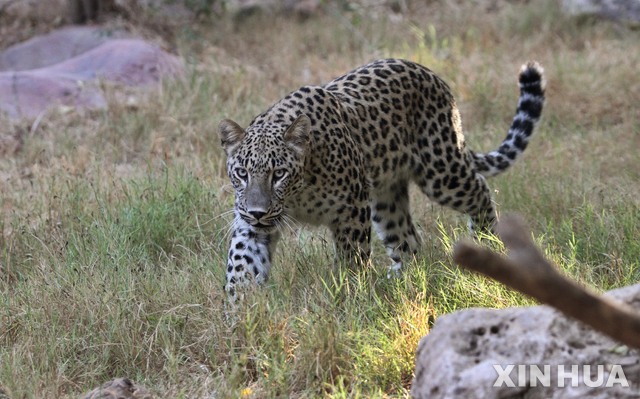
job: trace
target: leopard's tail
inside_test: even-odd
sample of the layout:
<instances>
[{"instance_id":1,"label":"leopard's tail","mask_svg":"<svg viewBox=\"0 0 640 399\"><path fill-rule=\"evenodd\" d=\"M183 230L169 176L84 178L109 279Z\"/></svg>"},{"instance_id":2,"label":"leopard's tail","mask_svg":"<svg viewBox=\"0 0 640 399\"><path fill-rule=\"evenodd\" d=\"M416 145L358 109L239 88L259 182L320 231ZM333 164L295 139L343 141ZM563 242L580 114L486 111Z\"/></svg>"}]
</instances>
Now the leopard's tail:
<instances>
[{"instance_id":1,"label":"leopard's tail","mask_svg":"<svg viewBox=\"0 0 640 399\"><path fill-rule=\"evenodd\" d=\"M498 149L485 154L473 153L473 158L478 172L486 177L494 176L503 172L510 167L523 152L527 146L530 138L534 131L536 125L540 118L544 102L545 83L542 66L536 62L529 62L520 69L519 77L520 95L516 111L507 135Z\"/></svg>"}]
</instances>

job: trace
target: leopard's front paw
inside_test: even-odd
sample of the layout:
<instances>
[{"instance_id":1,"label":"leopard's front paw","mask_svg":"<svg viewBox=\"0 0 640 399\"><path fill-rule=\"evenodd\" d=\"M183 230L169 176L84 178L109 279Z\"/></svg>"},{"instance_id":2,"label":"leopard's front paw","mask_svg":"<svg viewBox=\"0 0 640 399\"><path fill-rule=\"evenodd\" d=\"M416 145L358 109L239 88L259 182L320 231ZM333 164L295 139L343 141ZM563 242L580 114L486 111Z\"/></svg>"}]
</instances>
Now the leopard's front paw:
<instances>
[{"instance_id":1,"label":"leopard's front paw","mask_svg":"<svg viewBox=\"0 0 640 399\"><path fill-rule=\"evenodd\" d=\"M395 262L390 266L388 267L387 274L387 278L389 279L393 278L397 278L401 276L402 272L403 263L401 261L399 262Z\"/></svg>"}]
</instances>

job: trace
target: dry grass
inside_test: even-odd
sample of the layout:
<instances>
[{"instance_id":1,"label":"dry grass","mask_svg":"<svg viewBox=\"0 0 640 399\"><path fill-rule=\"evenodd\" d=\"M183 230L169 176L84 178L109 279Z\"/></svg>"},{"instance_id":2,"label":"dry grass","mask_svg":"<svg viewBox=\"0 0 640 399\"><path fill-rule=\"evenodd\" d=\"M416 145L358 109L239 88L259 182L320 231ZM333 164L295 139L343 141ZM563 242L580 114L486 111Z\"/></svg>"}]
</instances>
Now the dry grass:
<instances>
[{"instance_id":1,"label":"dry grass","mask_svg":"<svg viewBox=\"0 0 640 399\"><path fill-rule=\"evenodd\" d=\"M407 397L412 376L414 347L439 314L470 306L514 306L531 302L485 279L462 272L450 262L451 242L464 231L465 219L413 193L414 214L426 246L401 279L387 282L384 269L388 261L376 244L376 269L354 272L329 268L331 247L322 231L285 239L270 281L231 322L222 315L226 219L218 217L232 205L216 131L218 120L229 116L244 124L282 95L304 84L324 82L366 61L383 56L405 57L425 63L449 81L459 101L470 147L480 150L493 149L504 136L517 100L516 74L522 62L535 58L547 68L548 102L540 128L523 159L510 172L490 182L501 212L518 211L526 217L547 254L571 275L604 290L639 280L640 149L640 81L637 76L639 34L605 22L570 20L560 14L555 2L409 2L405 15L388 18L377 6L345 11L329 3L322 14L303 22L287 17L255 15L239 21L216 18L174 27L175 48L192 66L187 80L165 85L159 93L139 100L136 110L113 102L107 111L83 114L54 111L37 124L2 121L0 138L20 137L21 148L5 152L0 160L2 213L0 247L0 382L13 398L71 398L115 376L127 376L147 386L160 397Z\"/></svg>"}]
</instances>

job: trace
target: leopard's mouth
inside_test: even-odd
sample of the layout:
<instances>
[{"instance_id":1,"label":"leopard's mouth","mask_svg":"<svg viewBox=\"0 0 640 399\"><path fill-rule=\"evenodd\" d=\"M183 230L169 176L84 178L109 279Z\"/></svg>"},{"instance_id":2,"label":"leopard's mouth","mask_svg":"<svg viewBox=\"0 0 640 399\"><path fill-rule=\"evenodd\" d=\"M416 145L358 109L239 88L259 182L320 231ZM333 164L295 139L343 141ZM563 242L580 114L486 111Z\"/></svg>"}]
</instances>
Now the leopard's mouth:
<instances>
[{"instance_id":1,"label":"leopard's mouth","mask_svg":"<svg viewBox=\"0 0 640 399\"><path fill-rule=\"evenodd\" d=\"M255 230L259 232L269 233L277 229L280 225L282 218L282 212L275 213L263 212L255 212L257 211L249 212L241 210L238 213L241 218L244 222L250 226Z\"/></svg>"},{"instance_id":2,"label":"leopard's mouth","mask_svg":"<svg viewBox=\"0 0 640 399\"><path fill-rule=\"evenodd\" d=\"M273 233L278 229L277 225L273 224L258 223L256 224L251 224L255 233L259 235L269 235Z\"/></svg>"},{"instance_id":3,"label":"leopard's mouth","mask_svg":"<svg viewBox=\"0 0 640 399\"><path fill-rule=\"evenodd\" d=\"M243 217L244 221L255 229L255 230L267 233L272 231L276 229L278 224L277 222L278 218L270 218L267 220L256 220L255 218L251 218Z\"/></svg>"},{"instance_id":4,"label":"leopard's mouth","mask_svg":"<svg viewBox=\"0 0 640 399\"><path fill-rule=\"evenodd\" d=\"M261 223L263 222L258 222L251 225L254 227L260 229L266 230L271 229L275 227L275 225L271 224Z\"/></svg>"}]
</instances>

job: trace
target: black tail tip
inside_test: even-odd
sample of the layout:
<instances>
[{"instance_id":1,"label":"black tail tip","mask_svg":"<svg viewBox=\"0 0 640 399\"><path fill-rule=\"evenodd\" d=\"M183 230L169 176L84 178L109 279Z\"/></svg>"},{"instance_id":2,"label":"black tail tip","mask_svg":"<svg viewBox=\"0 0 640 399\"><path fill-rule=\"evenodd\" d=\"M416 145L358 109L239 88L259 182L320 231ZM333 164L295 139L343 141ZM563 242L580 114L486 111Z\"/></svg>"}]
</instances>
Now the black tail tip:
<instances>
[{"instance_id":1,"label":"black tail tip","mask_svg":"<svg viewBox=\"0 0 640 399\"><path fill-rule=\"evenodd\" d=\"M541 64L535 61L529 61L528 63L523 65L520 70L519 77L519 82L521 87L530 87L539 85L542 90L544 90L546 83L544 79L544 69Z\"/></svg>"}]
</instances>

